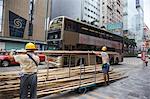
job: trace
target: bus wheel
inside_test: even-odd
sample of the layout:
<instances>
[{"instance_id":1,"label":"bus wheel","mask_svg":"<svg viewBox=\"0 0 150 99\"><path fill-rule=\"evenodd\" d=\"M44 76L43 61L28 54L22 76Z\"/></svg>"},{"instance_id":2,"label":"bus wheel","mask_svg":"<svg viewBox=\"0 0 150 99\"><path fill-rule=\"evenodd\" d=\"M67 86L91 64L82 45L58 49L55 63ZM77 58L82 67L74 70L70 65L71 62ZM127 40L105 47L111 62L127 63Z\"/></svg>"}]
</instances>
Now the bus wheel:
<instances>
[{"instance_id":1,"label":"bus wheel","mask_svg":"<svg viewBox=\"0 0 150 99\"><path fill-rule=\"evenodd\" d=\"M118 56L115 61L115 64L118 64L119 62Z\"/></svg>"},{"instance_id":2,"label":"bus wheel","mask_svg":"<svg viewBox=\"0 0 150 99\"><path fill-rule=\"evenodd\" d=\"M114 64L114 58L111 58L110 61L110 65Z\"/></svg>"},{"instance_id":3,"label":"bus wheel","mask_svg":"<svg viewBox=\"0 0 150 99\"><path fill-rule=\"evenodd\" d=\"M78 93L81 94L85 94L87 92L87 88L86 87L82 87L78 89Z\"/></svg>"}]
</instances>

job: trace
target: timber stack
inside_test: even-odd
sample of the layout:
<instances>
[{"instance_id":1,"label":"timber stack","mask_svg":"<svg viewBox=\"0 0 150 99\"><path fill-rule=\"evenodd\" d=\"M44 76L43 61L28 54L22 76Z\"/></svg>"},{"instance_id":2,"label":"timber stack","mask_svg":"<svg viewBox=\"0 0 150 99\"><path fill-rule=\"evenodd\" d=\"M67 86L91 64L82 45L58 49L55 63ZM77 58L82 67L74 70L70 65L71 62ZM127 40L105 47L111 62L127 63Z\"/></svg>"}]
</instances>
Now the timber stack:
<instances>
[{"instance_id":1,"label":"timber stack","mask_svg":"<svg viewBox=\"0 0 150 99\"><path fill-rule=\"evenodd\" d=\"M102 83L104 82L103 77L103 73L102 75L101 69L99 65L95 66L91 65L89 66L85 66L84 71L80 66L68 68L64 68L46 69L42 69L38 71L38 87L37 89L38 97L41 97L45 95L48 95L65 91L76 89L80 87L83 87L88 85ZM20 73L17 71L8 72L1 72L0 75L0 99L8 98L15 99L15 98L18 99L19 95L19 84L20 82L18 73ZM116 69L111 69L110 74L110 81L117 80L123 78L123 74L117 71L114 70Z\"/></svg>"}]
</instances>

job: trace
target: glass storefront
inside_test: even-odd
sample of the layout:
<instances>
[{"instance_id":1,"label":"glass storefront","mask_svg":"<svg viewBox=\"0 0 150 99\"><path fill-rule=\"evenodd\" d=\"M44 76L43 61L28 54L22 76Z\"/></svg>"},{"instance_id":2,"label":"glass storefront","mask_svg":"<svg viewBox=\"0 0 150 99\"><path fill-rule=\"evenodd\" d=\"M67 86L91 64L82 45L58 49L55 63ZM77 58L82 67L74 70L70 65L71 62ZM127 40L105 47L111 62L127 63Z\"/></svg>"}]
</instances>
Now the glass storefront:
<instances>
[{"instance_id":1,"label":"glass storefront","mask_svg":"<svg viewBox=\"0 0 150 99\"><path fill-rule=\"evenodd\" d=\"M2 20L3 8L3 0L0 0L0 33L2 30Z\"/></svg>"}]
</instances>

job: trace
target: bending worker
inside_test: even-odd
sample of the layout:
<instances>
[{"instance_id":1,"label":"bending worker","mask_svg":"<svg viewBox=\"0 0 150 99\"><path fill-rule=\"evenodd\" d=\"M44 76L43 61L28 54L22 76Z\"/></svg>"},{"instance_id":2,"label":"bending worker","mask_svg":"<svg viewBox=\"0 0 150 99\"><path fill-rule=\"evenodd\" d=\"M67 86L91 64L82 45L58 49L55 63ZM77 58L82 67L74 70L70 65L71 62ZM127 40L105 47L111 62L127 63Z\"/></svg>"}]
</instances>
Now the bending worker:
<instances>
[{"instance_id":1,"label":"bending worker","mask_svg":"<svg viewBox=\"0 0 150 99\"><path fill-rule=\"evenodd\" d=\"M104 77L105 85L108 85L109 83L109 68L110 66L109 61L109 57L107 53L106 54L107 48L107 47L103 46L101 50L103 51L100 53L100 55L95 52L94 52L97 56L102 57L102 71L104 76L102 77Z\"/></svg>"},{"instance_id":2,"label":"bending worker","mask_svg":"<svg viewBox=\"0 0 150 99\"><path fill-rule=\"evenodd\" d=\"M20 63L21 70L20 75L20 99L28 99L28 89L30 92L30 99L37 99L37 71L38 65L40 61L38 56L34 54L34 52L36 49L36 48L35 44L31 43L27 43L25 47L25 48L27 52L28 53L16 54L18 55L13 55L16 62Z\"/></svg>"}]
</instances>

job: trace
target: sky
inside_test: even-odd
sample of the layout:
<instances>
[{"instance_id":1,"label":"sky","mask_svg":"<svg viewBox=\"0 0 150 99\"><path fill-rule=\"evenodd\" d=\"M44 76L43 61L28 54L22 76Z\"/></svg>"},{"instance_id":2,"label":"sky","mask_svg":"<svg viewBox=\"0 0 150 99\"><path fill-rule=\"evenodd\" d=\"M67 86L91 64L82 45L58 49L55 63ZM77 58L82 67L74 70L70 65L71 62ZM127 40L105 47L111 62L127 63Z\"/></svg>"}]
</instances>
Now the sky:
<instances>
[{"instance_id":1,"label":"sky","mask_svg":"<svg viewBox=\"0 0 150 99\"><path fill-rule=\"evenodd\" d=\"M144 21L149 28L150 30L150 0L144 0Z\"/></svg>"},{"instance_id":2,"label":"sky","mask_svg":"<svg viewBox=\"0 0 150 99\"><path fill-rule=\"evenodd\" d=\"M135 22L135 18L134 20L133 16L134 18L137 13L138 15L136 8L136 0L128 0L128 8L129 6L128 12L129 16L128 17L129 20L127 20L131 23ZM150 30L150 0L143 0L144 5L142 6L144 6L143 11L144 9L144 20L145 24L149 27ZM134 27L132 25L134 24L129 24L129 28ZM142 0L141 1L142 3Z\"/></svg>"}]
</instances>

